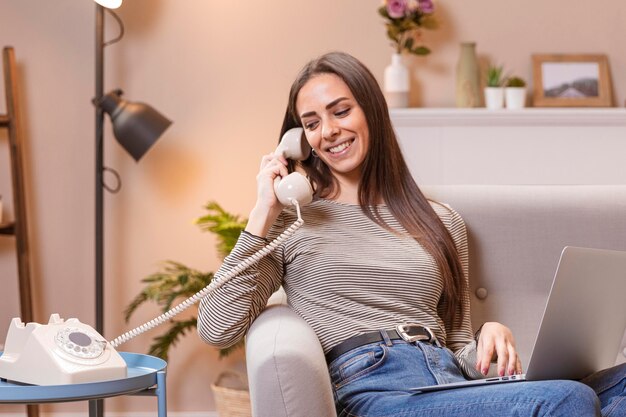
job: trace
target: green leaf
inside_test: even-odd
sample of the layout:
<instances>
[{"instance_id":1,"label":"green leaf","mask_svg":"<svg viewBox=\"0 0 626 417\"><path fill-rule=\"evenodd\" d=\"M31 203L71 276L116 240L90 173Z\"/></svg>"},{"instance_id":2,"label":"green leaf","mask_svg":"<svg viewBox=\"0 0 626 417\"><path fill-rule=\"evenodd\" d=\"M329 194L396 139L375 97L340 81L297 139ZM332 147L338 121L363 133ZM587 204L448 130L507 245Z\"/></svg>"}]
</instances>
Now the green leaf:
<instances>
[{"instance_id":1,"label":"green leaf","mask_svg":"<svg viewBox=\"0 0 626 417\"><path fill-rule=\"evenodd\" d=\"M178 297L179 293L175 291L174 291L170 293L165 297L165 302L161 304L163 304L162 309L163 314L171 309L174 302Z\"/></svg>"},{"instance_id":2,"label":"green leaf","mask_svg":"<svg viewBox=\"0 0 626 417\"><path fill-rule=\"evenodd\" d=\"M506 79L506 86L509 87L518 87L518 88L526 86L526 82L521 78L517 76L512 76Z\"/></svg>"},{"instance_id":3,"label":"green leaf","mask_svg":"<svg viewBox=\"0 0 626 417\"><path fill-rule=\"evenodd\" d=\"M439 24L438 20L433 17L428 15L424 15L421 19L420 24L421 27L428 30L435 30L439 28Z\"/></svg>"},{"instance_id":4,"label":"green leaf","mask_svg":"<svg viewBox=\"0 0 626 417\"><path fill-rule=\"evenodd\" d=\"M416 28L417 27L411 19L407 18L401 20L398 25L398 29L402 32L405 32Z\"/></svg>"},{"instance_id":5,"label":"green leaf","mask_svg":"<svg viewBox=\"0 0 626 417\"><path fill-rule=\"evenodd\" d=\"M195 222L202 230L211 232L217 235L218 241L217 249L222 258L228 255L234 246L242 230L244 230L247 220L243 220L238 217L227 212L216 202L210 202L205 205L208 214L197 219Z\"/></svg>"},{"instance_id":6,"label":"green leaf","mask_svg":"<svg viewBox=\"0 0 626 417\"><path fill-rule=\"evenodd\" d=\"M396 42L400 34L400 32L398 28L392 25L388 25L387 28L387 36L392 40Z\"/></svg>"},{"instance_id":7,"label":"green leaf","mask_svg":"<svg viewBox=\"0 0 626 417\"><path fill-rule=\"evenodd\" d=\"M383 17L387 19L391 19L391 18L388 13L387 8L384 6L382 6L378 8L378 13Z\"/></svg>"},{"instance_id":8,"label":"green leaf","mask_svg":"<svg viewBox=\"0 0 626 417\"><path fill-rule=\"evenodd\" d=\"M486 83L488 87L501 87L504 81L503 76L503 70L504 72L503 66L490 65L487 70L487 76Z\"/></svg>"},{"instance_id":9,"label":"green leaf","mask_svg":"<svg viewBox=\"0 0 626 417\"><path fill-rule=\"evenodd\" d=\"M420 55L422 56L427 55L431 53L431 50L428 48L423 46L419 46L410 50L411 53L416 55Z\"/></svg>"},{"instance_id":10,"label":"green leaf","mask_svg":"<svg viewBox=\"0 0 626 417\"><path fill-rule=\"evenodd\" d=\"M126 308L124 311L124 315L125 321L127 324L129 322L130 318L136 309L148 299L146 294L142 291L139 295L136 296Z\"/></svg>"}]
</instances>

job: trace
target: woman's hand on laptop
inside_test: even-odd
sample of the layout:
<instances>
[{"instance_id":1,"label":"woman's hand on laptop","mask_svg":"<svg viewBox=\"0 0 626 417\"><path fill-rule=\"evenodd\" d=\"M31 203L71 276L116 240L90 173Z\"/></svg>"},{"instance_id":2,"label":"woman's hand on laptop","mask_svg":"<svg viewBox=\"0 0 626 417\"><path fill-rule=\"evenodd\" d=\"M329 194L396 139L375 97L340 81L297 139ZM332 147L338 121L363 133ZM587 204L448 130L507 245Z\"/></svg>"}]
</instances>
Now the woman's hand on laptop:
<instances>
[{"instance_id":1,"label":"woman's hand on laptop","mask_svg":"<svg viewBox=\"0 0 626 417\"><path fill-rule=\"evenodd\" d=\"M484 375L488 374L490 363L497 359L497 367L498 375L501 376L522 373L522 366L515 345L515 341L512 333L508 327L496 322L487 322L482 326L477 343L477 356L476 369Z\"/></svg>"}]
</instances>

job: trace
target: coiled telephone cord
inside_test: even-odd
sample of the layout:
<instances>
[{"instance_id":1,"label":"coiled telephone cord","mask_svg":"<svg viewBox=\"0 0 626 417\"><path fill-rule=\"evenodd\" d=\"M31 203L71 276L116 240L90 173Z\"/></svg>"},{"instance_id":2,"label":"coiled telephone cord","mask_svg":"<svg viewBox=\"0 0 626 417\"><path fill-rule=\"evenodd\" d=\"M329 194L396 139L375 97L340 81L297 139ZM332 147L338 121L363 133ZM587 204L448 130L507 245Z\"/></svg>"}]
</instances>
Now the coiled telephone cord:
<instances>
[{"instance_id":1,"label":"coiled telephone cord","mask_svg":"<svg viewBox=\"0 0 626 417\"><path fill-rule=\"evenodd\" d=\"M274 250L295 232L304 222L301 216L300 207L297 201L293 200L292 203L296 206L297 216L297 220L286 230L266 246L255 253L245 260L241 262L232 269L220 277L214 277L210 284L195 294L163 314L119 336L109 343L115 348L147 331L164 323L193 305L225 284L231 279L240 273L258 262Z\"/></svg>"}]
</instances>

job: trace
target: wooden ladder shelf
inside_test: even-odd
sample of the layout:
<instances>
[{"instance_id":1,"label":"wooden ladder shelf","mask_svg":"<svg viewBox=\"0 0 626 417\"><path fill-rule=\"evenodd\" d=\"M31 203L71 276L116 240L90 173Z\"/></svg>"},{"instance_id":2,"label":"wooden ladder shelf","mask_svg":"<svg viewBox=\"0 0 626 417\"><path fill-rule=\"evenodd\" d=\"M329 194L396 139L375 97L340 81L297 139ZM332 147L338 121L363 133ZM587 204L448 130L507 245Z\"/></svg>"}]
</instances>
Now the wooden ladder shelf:
<instances>
[{"instance_id":1,"label":"wooden ladder shelf","mask_svg":"<svg viewBox=\"0 0 626 417\"><path fill-rule=\"evenodd\" d=\"M33 322L33 316L28 239L27 218L26 214L23 169L21 150L21 131L20 120L18 116L18 102L15 57L13 47L4 47L3 52L3 64L7 114L0 114L0 128L8 128L8 138L10 153L14 216L14 221L0 223L0 235L13 235L15 239L18 271L21 318L23 322ZM37 417L39 414L37 405L27 405L28 417Z\"/></svg>"}]
</instances>

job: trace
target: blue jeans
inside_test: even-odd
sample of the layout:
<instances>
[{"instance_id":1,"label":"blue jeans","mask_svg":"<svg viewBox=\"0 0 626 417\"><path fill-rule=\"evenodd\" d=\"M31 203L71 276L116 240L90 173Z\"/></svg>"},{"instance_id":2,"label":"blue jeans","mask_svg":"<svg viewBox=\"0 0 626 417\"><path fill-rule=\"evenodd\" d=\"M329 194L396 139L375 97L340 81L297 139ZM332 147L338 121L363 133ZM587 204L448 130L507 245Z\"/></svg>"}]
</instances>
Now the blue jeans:
<instances>
[{"instance_id":1,"label":"blue jeans","mask_svg":"<svg viewBox=\"0 0 626 417\"><path fill-rule=\"evenodd\" d=\"M411 344L401 340L363 345L346 353L335 359L329 366L338 417L407 417L411 416L428 417L466 417L470 416L491 417L519 416L524 417L591 417L595 416L614 417L626 417L626 364L597 373L581 382L563 380L510 383L415 394L410 388L464 380L457 361L450 350L421 342Z\"/></svg>"}]
</instances>

